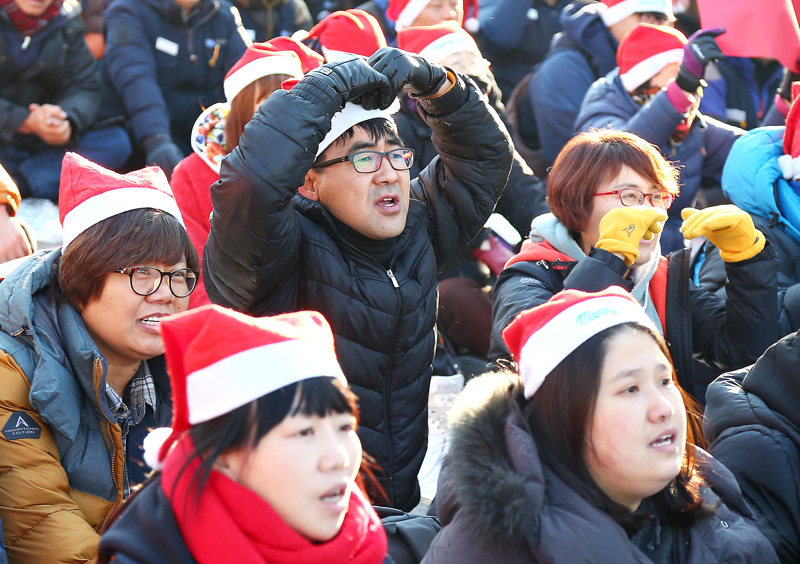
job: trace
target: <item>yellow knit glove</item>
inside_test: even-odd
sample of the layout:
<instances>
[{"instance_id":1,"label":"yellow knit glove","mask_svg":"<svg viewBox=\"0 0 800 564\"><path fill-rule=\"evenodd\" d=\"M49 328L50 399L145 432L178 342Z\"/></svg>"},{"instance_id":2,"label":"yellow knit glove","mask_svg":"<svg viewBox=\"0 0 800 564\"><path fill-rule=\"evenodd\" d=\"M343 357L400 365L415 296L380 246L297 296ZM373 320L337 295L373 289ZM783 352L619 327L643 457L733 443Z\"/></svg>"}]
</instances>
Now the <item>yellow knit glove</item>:
<instances>
[{"instance_id":1,"label":"yellow knit glove","mask_svg":"<svg viewBox=\"0 0 800 564\"><path fill-rule=\"evenodd\" d=\"M662 231L662 226L660 222L666 221L668 216L665 210L648 206L632 206L611 209L602 219L599 226L600 238L594 246L612 253L623 254L626 265L631 266L639 255L638 245L642 239L651 240L654 235Z\"/></svg>"},{"instance_id":2,"label":"yellow knit glove","mask_svg":"<svg viewBox=\"0 0 800 564\"><path fill-rule=\"evenodd\" d=\"M763 234L755 228L752 218L748 213L733 205L724 205L714 206L700 210L692 208L682 209L681 216L684 220L681 229L684 237L688 239L704 236L709 240L719 249L721 258L726 262L738 262L752 258L764 248L766 240Z\"/></svg>"}]
</instances>

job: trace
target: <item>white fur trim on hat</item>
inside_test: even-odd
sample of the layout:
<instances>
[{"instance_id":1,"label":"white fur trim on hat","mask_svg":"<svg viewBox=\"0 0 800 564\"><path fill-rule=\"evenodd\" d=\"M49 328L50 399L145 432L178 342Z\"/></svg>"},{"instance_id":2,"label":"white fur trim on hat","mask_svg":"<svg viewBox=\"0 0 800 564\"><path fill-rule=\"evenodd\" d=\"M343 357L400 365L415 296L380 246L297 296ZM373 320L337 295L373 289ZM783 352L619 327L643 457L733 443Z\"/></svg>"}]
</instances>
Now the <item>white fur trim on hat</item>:
<instances>
[{"instance_id":1,"label":"white fur trim on hat","mask_svg":"<svg viewBox=\"0 0 800 564\"><path fill-rule=\"evenodd\" d=\"M269 393L296 382L318 376L331 376L347 383L330 344L321 341L316 347L309 337L301 339L294 339L253 348L228 356L210 365L189 374L186 383L187 403L189 407L189 424L195 424L209 420L229 412ZM269 370L269 377L262 371Z\"/></svg>"},{"instance_id":2,"label":"white fur trim on hat","mask_svg":"<svg viewBox=\"0 0 800 564\"><path fill-rule=\"evenodd\" d=\"M145 463L153 470L160 470L163 466L163 460L160 460L159 453L162 446L169 438L173 431L171 427L160 427L154 429L146 435L143 441L143 458Z\"/></svg>"},{"instance_id":3,"label":"white fur trim on hat","mask_svg":"<svg viewBox=\"0 0 800 564\"><path fill-rule=\"evenodd\" d=\"M609 27L621 21L632 14L648 12L662 13L666 15L670 21L674 21L674 15L672 9L672 0L624 0L600 12L601 17L606 26Z\"/></svg>"},{"instance_id":4,"label":"white fur trim on hat","mask_svg":"<svg viewBox=\"0 0 800 564\"><path fill-rule=\"evenodd\" d=\"M320 49L324 58L325 58L325 62L333 62L338 60L346 56L350 56L353 54L345 51L336 50L327 48L323 45L320 45Z\"/></svg>"},{"instance_id":5,"label":"white fur trim on hat","mask_svg":"<svg viewBox=\"0 0 800 564\"><path fill-rule=\"evenodd\" d=\"M347 103L342 110L334 114L331 120L331 129L319 145L316 155L318 157L346 131L355 125L374 118L383 118L392 121L392 114L396 113L399 109L399 102L395 99L391 106L385 110L375 109L371 110L367 110L360 105L350 102Z\"/></svg>"},{"instance_id":6,"label":"white fur trim on hat","mask_svg":"<svg viewBox=\"0 0 800 564\"><path fill-rule=\"evenodd\" d=\"M173 197L166 193L153 188L147 188L125 187L125 188L112 189L91 197L75 207L66 214L63 221L63 239L62 248L65 249L82 232L101 221L121 213L136 209L152 208L159 209L175 217L184 226L180 211Z\"/></svg>"},{"instance_id":7,"label":"white fur trim on hat","mask_svg":"<svg viewBox=\"0 0 800 564\"><path fill-rule=\"evenodd\" d=\"M482 55L474 41L470 37L465 34L459 33L448 33L428 44L425 48L420 51L419 55L431 62L438 63L450 55L461 52L470 52L482 58Z\"/></svg>"},{"instance_id":8,"label":"white fur trim on hat","mask_svg":"<svg viewBox=\"0 0 800 564\"><path fill-rule=\"evenodd\" d=\"M231 102L245 87L259 79L273 74L283 74L300 79L303 75L300 61L296 58L277 55L259 57L243 66L224 80L224 91L227 101Z\"/></svg>"},{"instance_id":9,"label":"white fur trim on hat","mask_svg":"<svg viewBox=\"0 0 800 564\"><path fill-rule=\"evenodd\" d=\"M395 23L396 30L412 26L414 22L422 11L427 7L431 0L410 0L408 2L400 13Z\"/></svg>"},{"instance_id":10,"label":"white fur trim on hat","mask_svg":"<svg viewBox=\"0 0 800 564\"><path fill-rule=\"evenodd\" d=\"M573 305L557 314L542 327L530 336L520 351L518 366L524 386L524 394L529 400L542 384L549 373L572 352L593 336L608 328L625 323L632 322L641 324L656 330L641 305L623 297L608 296L583 301Z\"/></svg>"},{"instance_id":11,"label":"white fur trim on hat","mask_svg":"<svg viewBox=\"0 0 800 564\"><path fill-rule=\"evenodd\" d=\"M683 59L683 48L661 52L641 61L635 65L625 73L620 75L621 82L626 91L630 93L657 74L667 65L671 63L680 63Z\"/></svg>"},{"instance_id":12,"label":"white fur trim on hat","mask_svg":"<svg viewBox=\"0 0 800 564\"><path fill-rule=\"evenodd\" d=\"M790 155L784 154L777 157L777 164L779 165L783 178L790 180L795 180L800 179L800 157L793 157Z\"/></svg>"}]
</instances>

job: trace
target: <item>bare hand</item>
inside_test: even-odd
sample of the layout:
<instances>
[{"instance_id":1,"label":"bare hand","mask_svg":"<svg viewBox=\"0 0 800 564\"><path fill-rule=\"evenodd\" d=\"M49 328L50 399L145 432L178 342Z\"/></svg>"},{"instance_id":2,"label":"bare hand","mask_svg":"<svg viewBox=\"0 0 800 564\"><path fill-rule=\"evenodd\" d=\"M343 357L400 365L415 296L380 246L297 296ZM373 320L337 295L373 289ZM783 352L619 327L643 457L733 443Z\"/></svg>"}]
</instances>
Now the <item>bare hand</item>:
<instances>
[{"instance_id":1,"label":"bare hand","mask_svg":"<svg viewBox=\"0 0 800 564\"><path fill-rule=\"evenodd\" d=\"M67 114L63 109L56 105L45 104L41 105L37 104L31 104L28 109L30 113L18 130L22 134L34 134L41 138L47 144L53 146L63 146L68 142L72 134L71 127Z\"/></svg>"},{"instance_id":2,"label":"bare hand","mask_svg":"<svg viewBox=\"0 0 800 564\"><path fill-rule=\"evenodd\" d=\"M4 205L0 205L0 263L29 255L33 252L25 232L17 220L13 217L9 216L8 208Z\"/></svg>"}]
</instances>

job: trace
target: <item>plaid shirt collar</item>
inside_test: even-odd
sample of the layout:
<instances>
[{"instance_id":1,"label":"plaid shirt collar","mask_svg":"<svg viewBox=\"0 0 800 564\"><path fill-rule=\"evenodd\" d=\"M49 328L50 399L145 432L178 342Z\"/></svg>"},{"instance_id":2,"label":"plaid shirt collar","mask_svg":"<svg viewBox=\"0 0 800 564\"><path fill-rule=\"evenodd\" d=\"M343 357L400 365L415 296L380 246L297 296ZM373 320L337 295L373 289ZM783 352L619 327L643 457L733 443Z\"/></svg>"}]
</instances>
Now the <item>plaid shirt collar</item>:
<instances>
[{"instance_id":1,"label":"plaid shirt collar","mask_svg":"<svg viewBox=\"0 0 800 564\"><path fill-rule=\"evenodd\" d=\"M106 384L106 393L112 413L119 422L124 422L131 416L133 425L140 423L146 412L148 404L155 413L156 409L156 398L155 383L146 361L143 361L136 373L126 387L129 392L131 405L127 406L120 395L113 390L110 385Z\"/></svg>"}]
</instances>

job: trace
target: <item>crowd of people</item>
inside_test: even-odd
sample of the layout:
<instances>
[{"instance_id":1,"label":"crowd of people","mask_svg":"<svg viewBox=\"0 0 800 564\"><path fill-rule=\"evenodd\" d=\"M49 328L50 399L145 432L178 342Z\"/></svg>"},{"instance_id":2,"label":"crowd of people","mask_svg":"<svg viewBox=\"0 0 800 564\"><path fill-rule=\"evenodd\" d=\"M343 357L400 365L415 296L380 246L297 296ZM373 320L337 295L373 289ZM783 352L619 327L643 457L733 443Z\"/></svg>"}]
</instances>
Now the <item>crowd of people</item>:
<instances>
[{"instance_id":1,"label":"crowd of people","mask_svg":"<svg viewBox=\"0 0 800 564\"><path fill-rule=\"evenodd\" d=\"M800 562L800 386L795 372L800 314L800 101L800 51L778 61L766 50L728 56L721 39L737 31L716 26L707 0L371 0L360 5L344 0L0 0L0 192L0 563L407 562ZM22 209L36 198L58 205L61 244L41 245ZM437 380L455 375L468 382L460 393L438 398ZM421 469L438 478L429 495L421 490Z\"/></svg>"}]
</instances>

